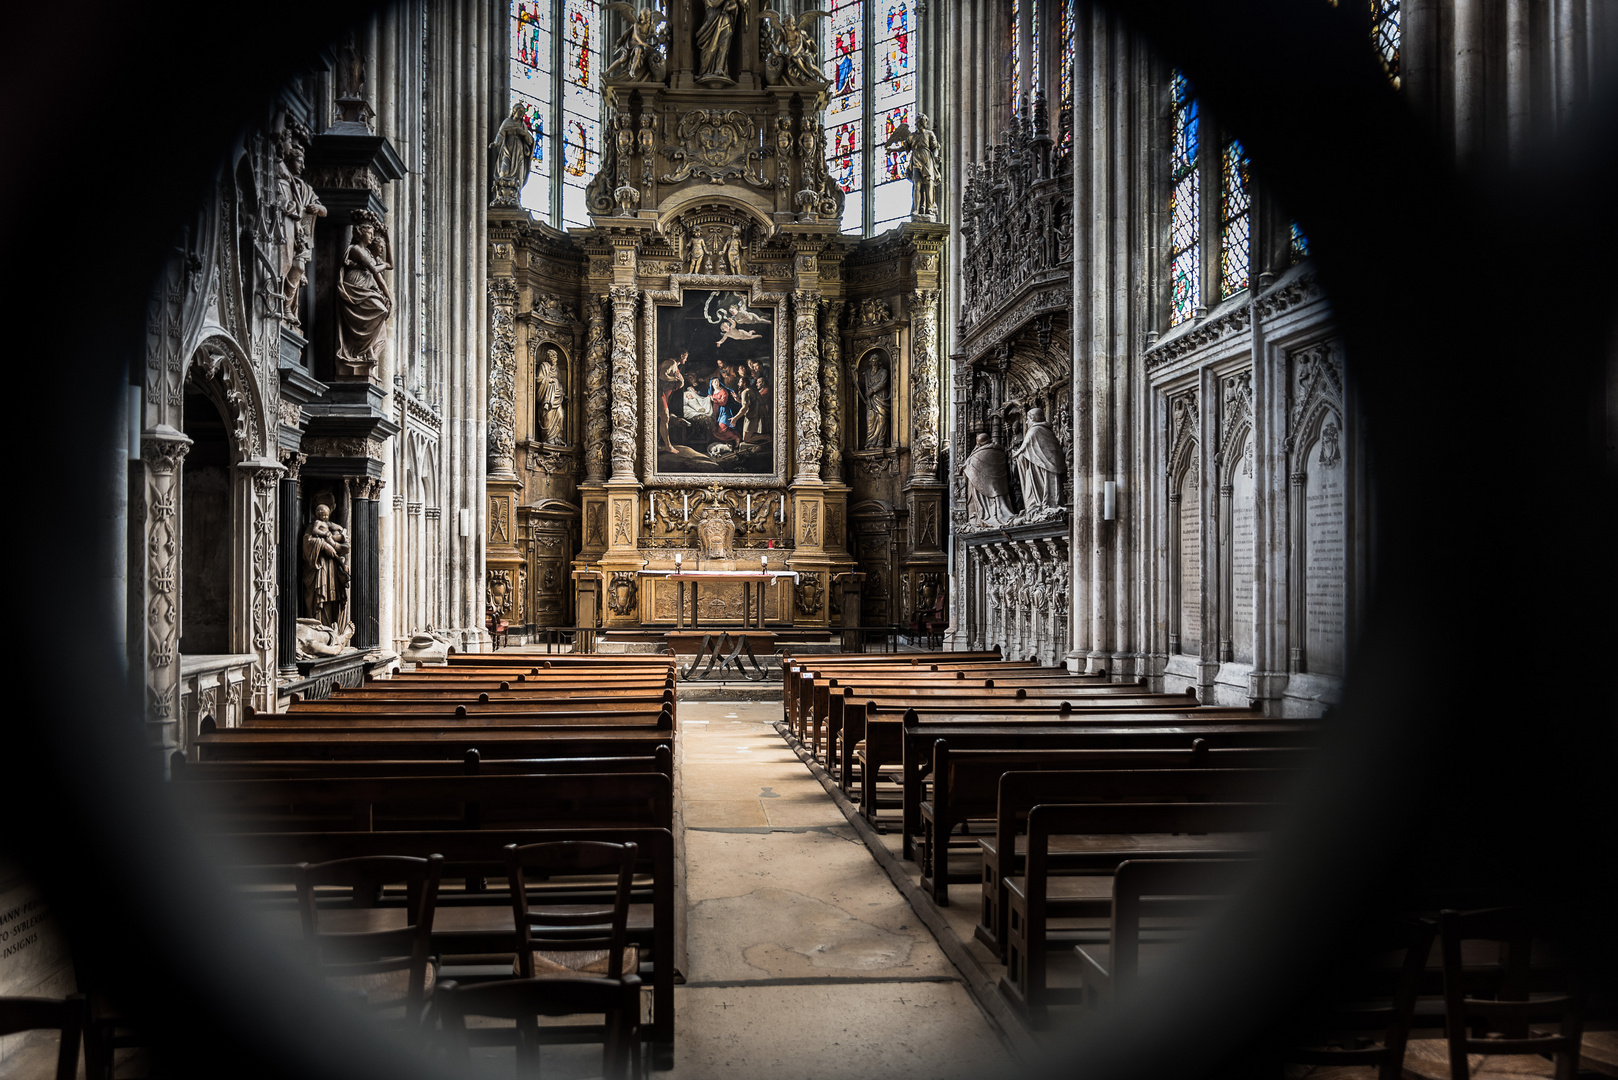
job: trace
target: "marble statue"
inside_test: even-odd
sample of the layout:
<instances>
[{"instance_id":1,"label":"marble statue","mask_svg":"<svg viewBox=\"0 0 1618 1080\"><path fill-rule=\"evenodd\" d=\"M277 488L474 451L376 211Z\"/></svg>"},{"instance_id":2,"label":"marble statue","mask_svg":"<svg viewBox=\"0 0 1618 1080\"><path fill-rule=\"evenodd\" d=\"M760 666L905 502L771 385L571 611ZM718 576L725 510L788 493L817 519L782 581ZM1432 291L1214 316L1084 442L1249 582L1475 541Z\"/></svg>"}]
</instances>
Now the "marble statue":
<instances>
[{"instance_id":1,"label":"marble statue","mask_svg":"<svg viewBox=\"0 0 1618 1080\"><path fill-rule=\"evenodd\" d=\"M490 145L490 149L499 148L494 179L494 198L497 203L515 205L522 189L528 179L536 143L536 138L523 116L523 106L518 102L512 106L510 113L501 124L495 139Z\"/></svg>"},{"instance_id":2,"label":"marble statue","mask_svg":"<svg viewBox=\"0 0 1618 1080\"><path fill-rule=\"evenodd\" d=\"M872 352L865 357L857 386L863 410L864 424L862 449L884 449L888 443L891 402L890 371L884 357L879 352Z\"/></svg>"},{"instance_id":3,"label":"marble statue","mask_svg":"<svg viewBox=\"0 0 1618 1080\"><path fill-rule=\"evenodd\" d=\"M424 631L413 634L407 646L401 653L401 658L419 665L424 663L443 664L447 662L447 655L453 642L445 635L429 626Z\"/></svg>"},{"instance_id":4,"label":"marble statue","mask_svg":"<svg viewBox=\"0 0 1618 1080\"><path fill-rule=\"evenodd\" d=\"M316 619L298 618L296 629L296 659L308 660L337 655L346 650L355 631L353 623L347 623L341 630L319 623Z\"/></svg>"},{"instance_id":5,"label":"marble statue","mask_svg":"<svg viewBox=\"0 0 1618 1080\"><path fill-rule=\"evenodd\" d=\"M565 392L561 379L561 364L558 350L552 346L545 346L545 353L536 370L541 441L548 445L565 445L564 429L565 425Z\"/></svg>"},{"instance_id":6,"label":"marble statue","mask_svg":"<svg viewBox=\"0 0 1618 1080\"><path fill-rule=\"evenodd\" d=\"M698 31L696 41L699 52L699 82L729 85L735 81L730 69L731 43L739 22L746 16L748 0L704 0L707 12L706 17Z\"/></svg>"},{"instance_id":7,"label":"marble statue","mask_svg":"<svg viewBox=\"0 0 1618 1080\"><path fill-rule=\"evenodd\" d=\"M811 28L813 20L829 17L829 12L817 9L808 11L799 16L768 10L761 12L761 18L774 27L773 53L766 60L766 82L792 86L824 86L828 81L821 73L815 38L817 31Z\"/></svg>"},{"instance_id":8,"label":"marble statue","mask_svg":"<svg viewBox=\"0 0 1618 1080\"><path fill-rule=\"evenodd\" d=\"M622 67L622 77L635 81L642 81L649 78L660 81L664 76L665 65L661 50L661 36L668 20L662 12L651 6L641 8L638 12L627 2L612 2L602 5L607 9L619 12L628 26L615 43L616 50L613 61L603 73L603 78L610 78Z\"/></svg>"},{"instance_id":9,"label":"marble statue","mask_svg":"<svg viewBox=\"0 0 1618 1080\"><path fill-rule=\"evenodd\" d=\"M910 155L907 176L912 181L913 193L912 216L918 220L935 220L937 213L937 196L939 141L932 129L930 117L920 113L918 130L912 131L907 123L902 122L888 138L885 145L907 151Z\"/></svg>"},{"instance_id":10,"label":"marble statue","mask_svg":"<svg viewBox=\"0 0 1618 1080\"><path fill-rule=\"evenodd\" d=\"M1033 407L1026 413L1023 439L1010 453L1016 463L1026 512L1044 511L1059 508L1061 496L1061 478L1065 468L1062 446L1044 416L1043 408Z\"/></svg>"},{"instance_id":11,"label":"marble statue","mask_svg":"<svg viewBox=\"0 0 1618 1080\"><path fill-rule=\"evenodd\" d=\"M387 234L380 221L372 212L362 209L354 212L351 242L344 256L341 278L337 285L339 334L337 358L360 372L375 365L386 332L386 325L393 308L393 298L384 272L391 269L391 254Z\"/></svg>"},{"instance_id":12,"label":"marble statue","mask_svg":"<svg viewBox=\"0 0 1618 1080\"><path fill-rule=\"evenodd\" d=\"M280 136L281 159L278 165L277 185L281 218L281 291L283 299L283 317L293 326L299 326L297 310L299 295L305 280L305 271L314 250L309 217L326 217L327 211L310 184L303 179L305 132L290 123Z\"/></svg>"},{"instance_id":13,"label":"marble statue","mask_svg":"<svg viewBox=\"0 0 1618 1080\"><path fill-rule=\"evenodd\" d=\"M1013 516L1007 497L1009 493L1006 452L992 443L988 433L978 433L976 445L964 464L968 493L968 512L973 525L996 526Z\"/></svg>"},{"instance_id":14,"label":"marble statue","mask_svg":"<svg viewBox=\"0 0 1618 1080\"><path fill-rule=\"evenodd\" d=\"M340 632L349 625L350 542L345 529L331 519L331 506L323 502L318 504L302 538L304 605L307 615L319 625Z\"/></svg>"}]
</instances>

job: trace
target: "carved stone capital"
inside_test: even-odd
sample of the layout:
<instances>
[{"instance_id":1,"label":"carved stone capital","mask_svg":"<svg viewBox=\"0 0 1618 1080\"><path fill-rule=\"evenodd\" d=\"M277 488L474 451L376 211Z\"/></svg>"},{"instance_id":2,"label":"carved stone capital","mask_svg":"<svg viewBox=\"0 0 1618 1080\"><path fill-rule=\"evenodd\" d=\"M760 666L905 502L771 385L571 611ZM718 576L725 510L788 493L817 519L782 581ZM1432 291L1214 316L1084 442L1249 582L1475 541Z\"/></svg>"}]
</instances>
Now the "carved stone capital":
<instances>
[{"instance_id":1,"label":"carved stone capital","mask_svg":"<svg viewBox=\"0 0 1618 1080\"><path fill-rule=\"evenodd\" d=\"M384 479L369 477L347 477L346 482L351 497L355 499L376 500L380 498L385 483Z\"/></svg>"},{"instance_id":2,"label":"carved stone capital","mask_svg":"<svg viewBox=\"0 0 1618 1080\"><path fill-rule=\"evenodd\" d=\"M300 479L301 468L307 459L306 455L300 452L282 449L280 453L280 459L287 478L294 480Z\"/></svg>"},{"instance_id":3,"label":"carved stone capital","mask_svg":"<svg viewBox=\"0 0 1618 1080\"><path fill-rule=\"evenodd\" d=\"M192 443L190 438L172 429L160 430L143 434L141 440L141 455L149 470L158 474L172 474L178 470Z\"/></svg>"}]
</instances>

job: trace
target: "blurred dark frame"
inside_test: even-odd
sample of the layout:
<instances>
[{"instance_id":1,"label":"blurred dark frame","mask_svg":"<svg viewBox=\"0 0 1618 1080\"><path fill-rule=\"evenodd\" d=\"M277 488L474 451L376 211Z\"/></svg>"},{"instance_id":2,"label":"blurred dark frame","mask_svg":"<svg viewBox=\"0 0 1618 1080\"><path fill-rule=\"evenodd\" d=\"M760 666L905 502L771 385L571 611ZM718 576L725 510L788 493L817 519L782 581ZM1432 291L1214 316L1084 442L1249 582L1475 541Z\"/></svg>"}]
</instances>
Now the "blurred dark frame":
<instances>
[{"instance_id":1,"label":"blurred dark frame","mask_svg":"<svg viewBox=\"0 0 1618 1080\"><path fill-rule=\"evenodd\" d=\"M1058 1071L1087 1077L1252 1075L1255 1040L1293 1004L1306 1000L1349 925L1376 911L1475 898L1537 901L1595 993L1612 1000L1618 960L1618 835L1612 669L1615 319L1618 249L1613 72L1571 125L1515 172L1489 167L1462 177L1381 76L1358 22L1321 0L1138 0L1113 5L1189 75L1209 110L1248 147L1256 173L1302 223L1346 342L1373 448L1376 527L1374 595L1352 654L1334 750L1269 867L1267 882L1148 1004L1077 1040ZM3 231L13 420L12 511L49 539L21 538L9 568L8 605L18 643L0 772L2 843L40 879L80 954L95 959L180 1075L426 1076L422 1061L364 1038L319 998L285 982L262 944L245 935L209 865L181 837L142 744L137 703L124 695L108 577L115 560L106 512L125 480L113 474L112 423L129 371L141 366L147 286L235 131L260 117L277 84L371 6L347 0L256 5L128 5L89 0L11 10L4 49ZM463 17L505 18L503 5L458 4Z\"/></svg>"}]
</instances>

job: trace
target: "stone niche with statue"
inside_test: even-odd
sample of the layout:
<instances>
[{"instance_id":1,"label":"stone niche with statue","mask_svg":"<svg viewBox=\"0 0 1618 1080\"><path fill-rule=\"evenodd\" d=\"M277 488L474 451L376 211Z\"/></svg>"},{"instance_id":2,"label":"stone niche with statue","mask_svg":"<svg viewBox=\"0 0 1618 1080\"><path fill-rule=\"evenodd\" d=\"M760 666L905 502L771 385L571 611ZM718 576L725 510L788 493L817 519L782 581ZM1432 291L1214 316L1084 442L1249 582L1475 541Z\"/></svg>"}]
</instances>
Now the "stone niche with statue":
<instances>
[{"instance_id":1,"label":"stone niche with statue","mask_svg":"<svg viewBox=\"0 0 1618 1080\"><path fill-rule=\"evenodd\" d=\"M921 603L932 606L946 581L947 486L941 463L940 265L947 228L932 222L925 190L916 219L866 241L842 233L843 193L830 176L822 117L828 98L803 29L739 5L678 5L629 18L616 3L606 17L626 32L606 72L600 169L585 192L592 225L561 232L516 205L532 143L514 114L495 141L489 217L490 324L487 556L490 596L517 639L544 626L590 624L626 629L672 628L679 614L674 571L786 571L750 595L762 611L743 612L743 584L719 579L701 586L703 625L740 625L747 614L774 628L828 628L842 623L833 576L859 569L881 598L877 621L894 622ZM581 609L575 586L581 572L599 572L601 587Z\"/></svg>"}]
</instances>

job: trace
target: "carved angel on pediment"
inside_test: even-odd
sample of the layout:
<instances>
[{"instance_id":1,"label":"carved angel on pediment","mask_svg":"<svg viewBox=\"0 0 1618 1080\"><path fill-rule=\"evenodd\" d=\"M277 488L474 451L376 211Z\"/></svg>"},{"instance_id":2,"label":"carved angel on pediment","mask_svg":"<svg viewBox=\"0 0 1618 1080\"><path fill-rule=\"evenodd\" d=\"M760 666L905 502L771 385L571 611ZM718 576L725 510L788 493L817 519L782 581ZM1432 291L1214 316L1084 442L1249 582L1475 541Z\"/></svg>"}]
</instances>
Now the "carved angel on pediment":
<instances>
[{"instance_id":1,"label":"carved angel on pediment","mask_svg":"<svg viewBox=\"0 0 1618 1080\"><path fill-rule=\"evenodd\" d=\"M604 9L620 12L628 25L615 44L616 51L612 62L603 73L603 78L610 78L622 67L622 77L635 81L651 80L660 81L664 78L666 66L664 47L668 18L654 7L646 6L637 11L628 2L603 2Z\"/></svg>"},{"instance_id":2,"label":"carved angel on pediment","mask_svg":"<svg viewBox=\"0 0 1618 1080\"><path fill-rule=\"evenodd\" d=\"M795 16L771 10L761 11L761 17L773 30L770 43L773 52L765 61L765 79L767 83L794 86L823 86L828 82L820 70L814 31L810 28L813 20L829 17L829 12L816 9Z\"/></svg>"}]
</instances>

